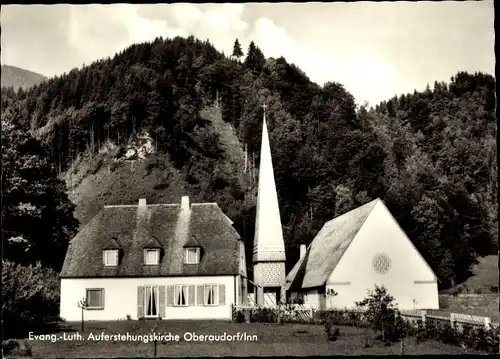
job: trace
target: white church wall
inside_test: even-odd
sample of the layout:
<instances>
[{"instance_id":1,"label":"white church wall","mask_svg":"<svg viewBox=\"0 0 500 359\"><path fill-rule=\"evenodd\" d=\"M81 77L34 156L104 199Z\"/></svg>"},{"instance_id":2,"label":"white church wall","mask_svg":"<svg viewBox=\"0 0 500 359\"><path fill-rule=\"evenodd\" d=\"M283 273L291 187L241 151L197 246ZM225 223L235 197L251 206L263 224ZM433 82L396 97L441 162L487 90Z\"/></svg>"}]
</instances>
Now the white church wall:
<instances>
[{"instance_id":1,"label":"white church wall","mask_svg":"<svg viewBox=\"0 0 500 359\"><path fill-rule=\"evenodd\" d=\"M61 278L61 290L60 317L68 321L81 321L81 309L76 305L86 294L86 289L99 288L104 288L104 310L85 310L85 320L97 321L125 319L128 314L133 319L138 319L138 286L151 285L156 286L179 285L225 284L225 305L211 306L197 305L197 298L195 298L195 306L178 307L172 306L165 306L165 319L223 319L230 320L232 316L232 305L235 301L235 276L223 276L209 277L201 277L121 278L79 278L75 279Z\"/></svg>"},{"instance_id":2,"label":"white church wall","mask_svg":"<svg viewBox=\"0 0 500 359\"><path fill-rule=\"evenodd\" d=\"M292 302L296 299L301 298L303 299L303 306L307 308L314 308L325 309L326 301L325 294L317 289L305 289L301 292L291 291L290 294L290 299Z\"/></svg>"},{"instance_id":3,"label":"white church wall","mask_svg":"<svg viewBox=\"0 0 500 359\"><path fill-rule=\"evenodd\" d=\"M303 298L304 302L304 306L316 308L319 307L319 296L318 291L317 289L314 289L310 290L304 291L304 295Z\"/></svg>"},{"instance_id":4,"label":"white church wall","mask_svg":"<svg viewBox=\"0 0 500 359\"><path fill-rule=\"evenodd\" d=\"M435 276L382 202L378 201L357 235L330 276L327 281L327 288L332 288L339 294L332 298L328 298L329 305L338 308L351 308L355 306L355 302L363 300L367 295L367 290L373 290L376 285L385 287L394 298L400 309L439 309L437 282ZM376 255L385 255L389 258L390 264L389 270L383 274L376 272L373 262Z\"/></svg>"}]
</instances>

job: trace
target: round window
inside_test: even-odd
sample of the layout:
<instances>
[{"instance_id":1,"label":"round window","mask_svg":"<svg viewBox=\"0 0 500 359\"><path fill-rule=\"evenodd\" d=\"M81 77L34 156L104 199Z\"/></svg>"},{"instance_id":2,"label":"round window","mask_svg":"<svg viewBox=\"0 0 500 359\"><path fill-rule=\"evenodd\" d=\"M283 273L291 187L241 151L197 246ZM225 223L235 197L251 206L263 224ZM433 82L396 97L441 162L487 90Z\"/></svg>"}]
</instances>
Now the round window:
<instances>
[{"instance_id":1,"label":"round window","mask_svg":"<svg viewBox=\"0 0 500 359\"><path fill-rule=\"evenodd\" d=\"M385 254L378 254L374 256L373 261L373 266L376 272L380 274L384 274L388 272L390 268L391 264L390 258Z\"/></svg>"}]
</instances>

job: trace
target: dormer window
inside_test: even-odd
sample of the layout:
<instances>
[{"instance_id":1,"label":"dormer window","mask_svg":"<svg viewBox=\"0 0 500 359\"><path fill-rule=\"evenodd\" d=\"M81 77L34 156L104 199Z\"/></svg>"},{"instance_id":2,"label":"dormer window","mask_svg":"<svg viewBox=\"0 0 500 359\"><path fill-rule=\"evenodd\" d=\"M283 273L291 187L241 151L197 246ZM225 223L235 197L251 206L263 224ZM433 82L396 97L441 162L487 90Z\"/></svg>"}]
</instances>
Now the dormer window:
<instances>
[{"instance_id":1,"label":"dormer window","mask_svg":"<svg viewBox=\"0 0 500 359\"><path fill-rule=\"evenodd\" d=\"M104 250L104 258L103 258L105 267L106 266L117 266L118 264L118 250L116 249L112 249L110 250Z\"/></svg>"},{"instance_id":2,"label":"dormer window","mask_svg":"<svg viewBox=\"0 0 500 359\"><path fill-rule=\"evenodd\" d=\"M185 248L185 263L188 264L195 264L199 263L200 259L200 248L198 247L194 247L196 248Z\"/></svg>"},{"instance_id":3,"label":"dormer window","mask_svg":"<svg viewBox=\"0 0 500 359\"><path fill-rule=\"evenodd\" d=\"M158 249L145 249L144 252L144 263L147 265L158 265L159 263L160 254L160 250Z\"/></svg>"}]
</instances>

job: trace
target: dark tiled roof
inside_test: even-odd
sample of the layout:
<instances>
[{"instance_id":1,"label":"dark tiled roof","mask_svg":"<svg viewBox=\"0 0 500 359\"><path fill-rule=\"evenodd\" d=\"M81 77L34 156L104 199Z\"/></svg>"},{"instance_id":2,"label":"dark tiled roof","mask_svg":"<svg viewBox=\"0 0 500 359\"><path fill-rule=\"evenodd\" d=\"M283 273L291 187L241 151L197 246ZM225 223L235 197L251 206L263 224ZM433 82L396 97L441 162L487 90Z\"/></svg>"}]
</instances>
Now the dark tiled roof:
<instances>
[{"instance_id":1,"label":"dark tiled roof","mask_svg":"<svg viewBox=\"0 0 500 359\"><path fill-rule=\"evenodd\" d=\"M197 240L195 236L191 236L188 240L184 246L185 247L201 247L201 245L198 240Z\"/></svg>"},{"instance_id":2,"label":"dark tiled roof","mask_svg":"<svg viewBox=\"0 0 500 359\"><path fill-rule=\"evenodd\" d=\"M110 250L113 249L120 249L120 247L117 242L116 239L117 238L111 238L108 240L108 244L103 248L106 249Z\"/></svg>"},{"instance_id":3,"label":"dark tiled roof","mask_svg":"<svg viewBox=\"0 0 500 359\"><path fill-rule=\"evenodd\" d=\"M328 277L334 270L344 253L351 243L378 200L377 199L346 213L327 222L318 233L313 241L309 246L303 259L299 260L287 276L285 286L290 289L295 290L302 288L309 288L318 287L324 285Z\"/></svg>"},{"instance_id":4,"label":"dark tiled roof","mask_svg":"<svg viewBox=\"0 0 500 359\"><path fill-rule=\"evenodd\" d=\"M239 243L240 237L216 203L204 203L202 204L192 204L190 211L182 210L180 205L114 206L106 206L71 240L60 277L126 277L226 275L239 274ZM184 264L184 246L193 235L204 252L199 264ZM104 267L102 251L109 248L113 240L120 251L120 261L117 267ZM144 265L144 249L158 246L162 249L159 265Z\"/></svg>"}]
</instances>

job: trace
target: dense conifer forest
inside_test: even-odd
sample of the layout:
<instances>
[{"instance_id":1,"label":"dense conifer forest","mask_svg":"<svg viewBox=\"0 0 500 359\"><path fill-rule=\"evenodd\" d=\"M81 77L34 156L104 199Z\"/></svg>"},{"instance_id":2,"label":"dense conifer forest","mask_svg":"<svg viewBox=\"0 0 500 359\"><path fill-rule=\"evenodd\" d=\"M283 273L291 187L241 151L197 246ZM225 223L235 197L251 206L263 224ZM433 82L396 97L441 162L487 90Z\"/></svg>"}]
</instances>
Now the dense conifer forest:
<instances>
[{"instance_id":1,"label":"dense conifer forest","mask_svg":"<svg viewBox=\"0 0 500 359\"><path fill-rule=\"evenodd\" d=\"M134 204L140 196L146 196L149 203L180 201L180 195L187 194L195 201L215 201L226 212L247 244L247 258L251 258L263 104L267 104L268 123L287 254L287 270L297 261L300 244L309 244L325 222L377 197L381 198L439 277L441 287L445 288L465 280L476 257L497 252L497 193L495 95L495 79L488 74L459 72L446 83L436 82L423 91L397 96L370 108L356 105L353 97L341 84L333 82L320 86L310 81L305 73L282 57L267 58L253 41L248 49L243 49L236 40L232 56L219 52L209 41L177 37L133 45L114 56L48 80L29 89L2 88L2 229L5 258L24 266L41 261L43 266L60 270L70 236L95 215L103 204ZM142 136L150 137L154 150L147 157L133 161L117 161ZM90 181L96 186L107 180L106 190L90 190Z\"/></svg>"}]
</instances>

